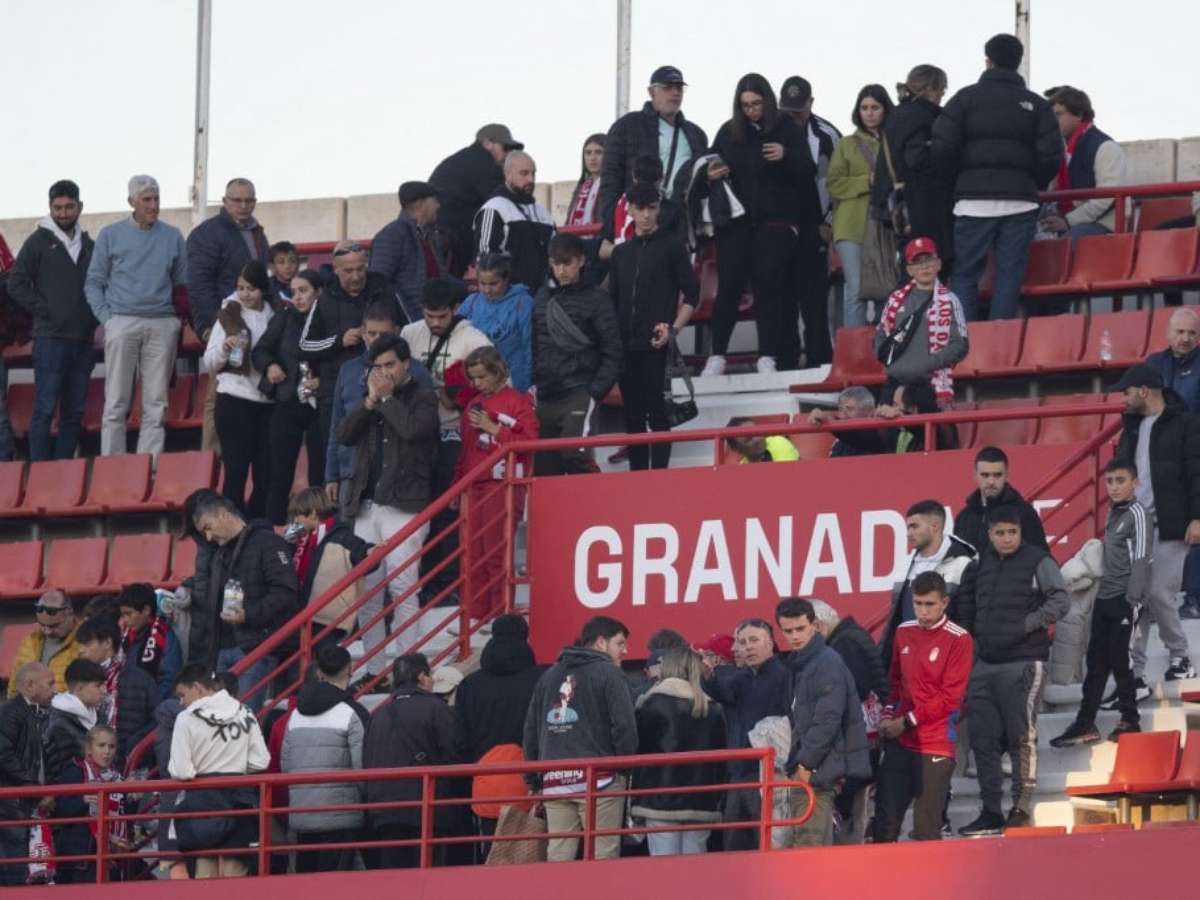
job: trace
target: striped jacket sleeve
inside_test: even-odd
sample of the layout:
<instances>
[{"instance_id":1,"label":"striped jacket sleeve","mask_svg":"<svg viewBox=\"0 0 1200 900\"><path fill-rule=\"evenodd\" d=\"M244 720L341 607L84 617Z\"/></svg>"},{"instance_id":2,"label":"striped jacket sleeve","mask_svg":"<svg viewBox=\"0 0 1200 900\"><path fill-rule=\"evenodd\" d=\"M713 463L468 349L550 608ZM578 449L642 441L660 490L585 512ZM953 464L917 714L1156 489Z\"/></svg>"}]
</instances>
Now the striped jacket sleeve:
<instances>
[{"instance_id":1,"label":"striped jacket sleeve","mask_svg":"<svg viewBox=\"0 0 1200 900\"><path fill-rule=\"evenodd\" d=\"M1148 513L1140 503L1135 501L1130 506L1127 511L1131 518L1133 526L1129 537L1129 554L1130 576L1125 599L1136 606L1148 600L1151 569L1153 560L1151 534L1153 526Z\"/></svg>"}]
</instances>

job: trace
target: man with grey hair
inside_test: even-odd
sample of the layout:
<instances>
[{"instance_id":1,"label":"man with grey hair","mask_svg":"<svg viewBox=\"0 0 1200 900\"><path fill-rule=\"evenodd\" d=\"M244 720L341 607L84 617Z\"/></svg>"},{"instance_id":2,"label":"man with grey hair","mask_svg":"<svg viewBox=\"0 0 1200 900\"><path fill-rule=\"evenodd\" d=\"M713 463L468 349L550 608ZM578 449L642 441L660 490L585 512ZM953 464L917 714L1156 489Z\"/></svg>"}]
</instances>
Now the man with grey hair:
<instances>
[{"instance_id":1,"label":"man with grey hair","mask_svg":"<svg viewBox=\"0 0 1200 900\"><path fill-rule=\"evenodd\" d=\"M506 155L504 162L504 182L479 210L474 219L475 248L478 254L507 253L512 257L511 284L525 284L533 293L545 282L548 272L548 248L555 231L554 222L548 210L534 199L536 165L531 156L519 149Z\"/></svg>"},{"instance_id":2,"label":"man with grey hair","mask_svg":"<svg viewBox=\"0 0 1200 900\"><path fill-rule=\"evenodd\" d=\"M831 421L867 418L874 416L876 405L875 396L864 386L849 386L839 393L837 410L815 409L811 411L808 420L810 424L820 424ZM849 445L838 437L830 451L830 457L837 457L861 455L868 455L870 451Z\"/></svg>"},{"instance_id":3,"label":"man with grey hair","mask_svg":"<svg viewBox=\"0 0 1200 900\"><path fill-rule=\"evenodd\" d=\"M149 175L137 175L129 180L128 202L133 211L131 216L102 228L96 240L85 283L86 299L98 321L105 327L105 398L101 436L101 453L107 455L127 452L126 423L134 390L135 372L141 377L142 405L137 452L158 455L163 449L165 435L163 421L181 326L172 302L173 288L187 284L187 249L179 229L160 221L159 184Z\"/></svg>"},{"instance_id":4,"label":"man with grey hair","mask_svg":"<svg viewBox=\"0 0 1200 900\"><path fill-rule=\"evenodd\" d=\"M47 709L55 693L54 675L44 663L33 661L20 666L12 677L13 696L0 707L0 787L25 787L43 783L43 756L42 733ZM0 858L20 858L28 855L29 831L27 827L0 827ZM27 818L34 804L34 800L21 799L0 801L0 821ZM23 885L27 883L28 867L23 864L0 865L0 885Z\"/></svg>"},{"instance_id":5,"label":"man with grey hair","mask_svg":"<svg viewBox=\"0 0 1200 900\"><path fill-rule=\"evenodd\" d=\"M238 276L246 264L253 260L269 264L269 243L263 229L254 216L257 201L255 187L249 179L238 177L227 182L220 212L194 228L187 238L188 270L188 292L194 331L206 342L223 300L234 292ZM216 378L210 378L204 409L202 440L202 449L214 449L217 445L214 416Z\"/></svg>"}]
</instances>

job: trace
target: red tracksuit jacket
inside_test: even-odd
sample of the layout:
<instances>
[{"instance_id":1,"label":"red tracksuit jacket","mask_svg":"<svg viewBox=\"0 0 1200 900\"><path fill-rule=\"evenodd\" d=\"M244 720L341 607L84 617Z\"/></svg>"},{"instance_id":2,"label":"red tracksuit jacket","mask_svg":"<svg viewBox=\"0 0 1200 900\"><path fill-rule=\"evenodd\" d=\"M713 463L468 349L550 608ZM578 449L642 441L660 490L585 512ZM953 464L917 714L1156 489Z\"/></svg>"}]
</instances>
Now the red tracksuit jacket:
<instances>
[{"instance_id":1,"label":"red tracksuit jacket","mask_svg":"<svg viewBox=\"0 0 1200 900\"><path fill-rule=\"evenodd\" d=\"M928 629L923 628L914 620L904 622L896 630L889 672L890 702L883 714L887 717L904 716L908 727L898 738L901 745L919 753L942 756L954 756L957 724L973 663L973 640L964 629L944 616L938 624Z\"/></svg>"}]
</instances>

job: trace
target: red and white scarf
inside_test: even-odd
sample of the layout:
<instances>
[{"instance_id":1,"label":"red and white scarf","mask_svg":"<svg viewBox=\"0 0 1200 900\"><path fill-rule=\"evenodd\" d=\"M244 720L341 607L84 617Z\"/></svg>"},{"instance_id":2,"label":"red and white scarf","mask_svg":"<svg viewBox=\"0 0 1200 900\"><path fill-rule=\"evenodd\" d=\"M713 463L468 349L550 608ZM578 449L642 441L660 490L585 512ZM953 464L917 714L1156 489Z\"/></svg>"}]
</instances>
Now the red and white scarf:
<instances>
[{"instance_id":1,"label":"red and white scarf","mask_svg":"<svg viewBox=\"0 0 1200 900\"><path fill-rule=\"evenodd\" d=\"M955 308L955 295L938 280L934 285L933 296L926 313L928 328L928 349L931 354L944 350L949 343L952 324L957 314ZM895 329L899 313L906 299L915 287L915 281L911 281L890 295L881 316L881 323L887 335ZM954 386L950 368L941 368L931 373L930 381L936 395L939 407L945 408L952 403Z\"/></svg>"},{"instance_id":2,"label":"red and white scarf","mask_svg":"<svg viewBox=\"0 0 1200 900\"><path fill-rule=\"evenodd\" d=\"M106 681L105 686L106 694L100 705L98 712L98 721L102 722L115 730L118 724L119 694L119 679L126 661L124 651L119 649L117 654L109 659L103 666L105 673Z\"/></svg>"},{"instance_id":3,"label":"red and white scarf","mask_svg":"<svg viewBox=\"0 0 1200 900\"><path fill-rule=\"evenodd\" d=\"M129 822L122 820L115 820L110 817L122 815L124 811L124 794L114 792L106 794L106 818L110 825L110 837L124 841L128 839ZM82 770L85 784L119 782L123 780L119 771L111 767L102 770L88 755L82 762ZM87 796L89 813L94 819L98 814L99 794ZM92 836L97 837L97 822L88 823Z\"/></svg>"},{"instance_id":4,"label":"red and white scarf","mask_svg":"<svg viewBox=\"0 0 1200 900\"><path fill-rule=\"evenodd\" d=\"M600 179L596 177L584 179L579 186L573 199L566 223L569 227L590 224L596 221L597 211L597 204Z\"/></svg>"}]
</instances>

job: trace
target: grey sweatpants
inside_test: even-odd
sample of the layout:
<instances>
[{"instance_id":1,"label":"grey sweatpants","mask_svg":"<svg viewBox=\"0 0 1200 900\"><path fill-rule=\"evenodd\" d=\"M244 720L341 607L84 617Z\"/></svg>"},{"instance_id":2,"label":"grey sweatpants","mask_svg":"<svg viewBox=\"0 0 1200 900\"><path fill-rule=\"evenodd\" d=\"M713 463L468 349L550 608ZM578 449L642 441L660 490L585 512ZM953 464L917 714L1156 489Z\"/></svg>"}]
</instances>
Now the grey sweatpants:
<instances>
[{"instance_id":1,"label":"grey sweatpants","mask_svg":"<svg viewBox=\"0 0 1200 900\"><path fill-rule=\"evenodd\" d=\"M1021 661L994 663L978 660L974 664L967 691L967 714L970 740L976 763L983 810L1000 815L1003 789L1002 755L1007 749L1013 764L1012 788L1013 806L1030 814L1037 773L1037 742L1036 719L1045 683L1045 661Z\"/></svg>"},{"instance_id":2,"label":"grey sweatpants","mask_svg":"<svg viewBox=\"0 0 1200 900\"><path fill-rule=\"evenodd\" d=\"M1184 541L1162 541L1155 535L1152 551L1153 560L1148 604L1139 620L1131 647L1132 671L1136 678L1143 678L1151 619L1157 624L1159 635L1172 658L1187 656L1189 652L1188 641L1179 616L1179 593L1181 589L1184 565L1190 548Z\"/></svg>"}]
</instances>

